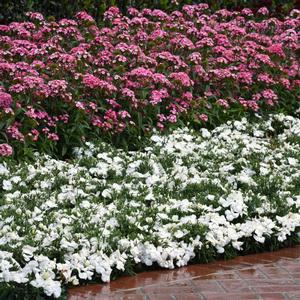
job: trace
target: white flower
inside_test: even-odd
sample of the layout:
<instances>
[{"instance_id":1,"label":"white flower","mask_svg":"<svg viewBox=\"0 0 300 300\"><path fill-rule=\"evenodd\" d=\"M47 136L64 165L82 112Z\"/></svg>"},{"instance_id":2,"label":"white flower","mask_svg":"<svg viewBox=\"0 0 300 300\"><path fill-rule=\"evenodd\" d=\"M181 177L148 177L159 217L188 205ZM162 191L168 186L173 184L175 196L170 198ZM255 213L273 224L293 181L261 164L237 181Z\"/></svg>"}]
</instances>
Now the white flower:
<instances>
[{"instance_id":1,"label":"white flower","mask_svg":"<svg viewBox=\"0 0 300 300\"><path fill-rule=\"evenodd\" d=\"M244 171L242 171L238 176L237 178L239 182L240 181L242 183L244 183L250 185L255 186L256 184L252 178Z\"/></svg>"},{"instance_id":2,"label":"white flower","mask_svg":"<svg viewBox=\"0 0 300 300\"><path fill-rule=\"evenodd\" d=\"M247 205L246 207L245 201L247 201L247 199L243 197L242 193L239 191L232 191L227 197L226 199L222 198L219 199L219 203L225 208L229 207L230 209L225 211L226 217L228 221L231 221L236 218L245 213L246 211Z\"/></svg>"},{"instance_id":3,"label":"white flower","mask_svg":"<svg viewBox=\"0 0 300 300\"><path fill-rule=\"evenodd\" d=\"M0 164L0 175L8 175L9 173L9 171L4 164Z\"/></svg>"},{"instance_id":4,"label":"white flower","mask_svg":"<svg viewBox=\"0 0 300 300\"><path fill-rule=\"evenodd\" d=\"M3 180L2 186L3 184L3 190L9 191L12 190L12 185L11 181L7 180Z\"/></svg>"},{"instance_id":5,"label":"white flower","mask_svg":"<svg viewBox=\"0 0 300 300\"><path fill-rule=\"evenodd\" d=\"M223 252L230 246L241 252L244 240L250 243L264 243L275 238L282 242L298 234L300 226L300 193L296 182L300 174L297 168L300 145L293 142L293 137L300 136L300 118L282 116L278 117L285 131L277 137L269 138L267 132L276 117L271 116L269 121L258 120L254 125L245 120L229 122L212 130L202 129L197 133L185 127L166 135L154 134L147 151L134 151L128 152L103 144L99 146L89 143L76 151L79 157L67 163L50 157L36 154L33 163L22 163L16 168L9 169L5 164L0 164L0 174L2 187L0 215L0 247L8 245L9 251L0 251L0 281L24 283L29 283L44 290L46 295L59 297L61 284L77 285L81 279L92 280L98 275L105 282L110 281L112 272L125 270L127 263L141 263L149 266L156 264L166 269L183 266L193 259L197 250ZM275 200L269 196L266 187L272 186L276 181L280 182ZM54 258L47 257L49 249L60 256L58 264Z\"/></svg>"},{"instance_id":6,"label":"white flower","mask_svg":"<svg viewBox=\"0 0 300 300\"><path fill-rule=\"evenodd\" d=\"M294 158L290 157L286 158L288 159L288 163L292 166L296 166L298 162L298 160Z\"/></svg>"},{"instance_id":7,"label":"white flower","mask_svg":"<svg viewBox=\"0 0 300 300\"><path fill-rule=\"evenodd\" d=\"M45 272L41 275L39 274L35 274L35 280L30 281L30 284L35 287L38 288L42 288L47 296L52 296L55 298L59 298L61 294L61 287L60 282L52 280L49 276L49 272Z\"/></svg>"},{"instance_id":8,"label":"white flower","mask_svg":"<svg viewBox=\"0 0 300 300\"><path fill-rule=\"evenodd\" d=\"M87 209L90 208L91 205L89 201L85 200L81 202L80 207Z\"/></svg>"},{"instance_id":9,"label":"white flower","mask_svg":"<svg viewBox=\"0 0 300 300\"><path fill-rule=\"evenodd\" d=\"M28 245L24 245L26 246L23 246L22 251L23 257L25 261L29 261L31 257L33 257L34 252L37 250L37 247L33 247Z\"/></svg>"},{"instance_id":10,"label":"white flower","mask_svg":"<svg viewBox=\"0 0 300 300\"><path fill-rule=\"evenodd\" d=\"M174 234L175 237L179 239L183 237L185 234L183 231L179 230L177 230Z\"/></svg>"},{"instance_id":11,"label":"white flower","mask_svg":"<svg viewBox=\"0 0 300 300\"><path fill-rule=\"evenodd\" d=\"M156 143L158 143L162 142L162 138L161 137L157 135L153 135L151 138L152 141Z\"/></svg>"},{"instance_id":12,"label":"white flower","mask_svg":"<svg viewBox=\"0 0 300 300\"><path fill-rule=\"evenodd\" d=\"M106 189L104 190L103 190L101 194L103 196L101 197L107 198L111 198L112 191L110 189Z\"/></svg>"},{"instance_id":13,"label":"white flower","mask_svg":"<svg viewBox=\"0 0 300 300\"><path fill-rule=\"evenodd\" d=\"M210 138L211 137L211 133L205 128L201 128L201 134L203 138Z\"/></svg>"}]
</instances>

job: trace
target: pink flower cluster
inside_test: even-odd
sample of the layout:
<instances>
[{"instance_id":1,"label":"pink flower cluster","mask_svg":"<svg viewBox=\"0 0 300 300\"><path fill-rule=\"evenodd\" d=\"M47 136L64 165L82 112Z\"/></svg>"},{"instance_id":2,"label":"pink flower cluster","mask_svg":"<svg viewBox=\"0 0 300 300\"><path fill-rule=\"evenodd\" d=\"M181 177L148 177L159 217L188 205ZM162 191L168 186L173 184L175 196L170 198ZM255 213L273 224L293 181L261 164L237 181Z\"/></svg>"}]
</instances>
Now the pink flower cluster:
<instances>
[{"instance_id":1,"label":"pink flower cluster","mask_svg":"<svg viewBox=\"0 0 300 300\"><path fill-rule=\"evenodd\" d=\"M12 102L12 96L9 94L4 92L0 92L0 108L9 108L11 106Z\"/></svg>"},{"instance_id":2,"label":"pink flower cluster","mask_svg":"<svg viewBox=\"0 0 300 300\"><path fill-rule=\"evenodd\" d=\"M184 6L182 10L168 14L157 9L128 10L129 16L122 15L117 7L112 7L105 13L103 26L97 26L93 18L85 12L77 13L74 20L46 21L39 13L27 13L31 21L0 25L0 122L6 121L5 135L15 143L25 143L66 142L69 132L84 124L80 130L80 139L85 138L96 131L118 133L133 127L148 131L154 126L162 129L181 120L206 122L220 111L258 111L275 107L286 101L298 101L300 93L299 49L300 12L296 10L282 20L270 17L267 8L260 8L256 14L249 9L238 12L223 9L212 13L206 4Z\"/></svg>"},{"instance_id":3,"label":"pink flower cluster","mask_svg":"<svg viewBox=\"0 0 300 300\"><path fill-rule=\"evenodd\" d=\"M13 153L13 148L9 145L5 143L4 144L0 144L0 158L1 156L3 157L7 157L12 155Z\"/></svg>"}]
</instances>

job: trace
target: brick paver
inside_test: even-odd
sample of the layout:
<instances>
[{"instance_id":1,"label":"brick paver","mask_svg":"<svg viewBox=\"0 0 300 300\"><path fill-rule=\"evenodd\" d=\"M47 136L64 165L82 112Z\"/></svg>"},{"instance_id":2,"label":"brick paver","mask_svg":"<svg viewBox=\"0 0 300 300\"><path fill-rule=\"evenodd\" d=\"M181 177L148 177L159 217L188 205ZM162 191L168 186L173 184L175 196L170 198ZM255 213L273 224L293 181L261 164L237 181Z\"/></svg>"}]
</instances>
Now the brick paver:
<instances>
[{"instance_id":1,"label":"brick paver","mask_svg":"<svg viewBox=\"0 0 300 300\"><path fill-rule=\"evenodd\" d=\"M78 287L70 289L68 299L73 300L169 300L195 300L199 299L216 300L228 299L233 300L259 299L262 300L300 300L300 246L284 249L278 251L253 255L241 256L232 260L224 261L218 261L213 263L193 265L175 270L164 270L144 272L131 277L122 277L108 284L95 284L82 287Z\"/></svg>"}]
</instances>

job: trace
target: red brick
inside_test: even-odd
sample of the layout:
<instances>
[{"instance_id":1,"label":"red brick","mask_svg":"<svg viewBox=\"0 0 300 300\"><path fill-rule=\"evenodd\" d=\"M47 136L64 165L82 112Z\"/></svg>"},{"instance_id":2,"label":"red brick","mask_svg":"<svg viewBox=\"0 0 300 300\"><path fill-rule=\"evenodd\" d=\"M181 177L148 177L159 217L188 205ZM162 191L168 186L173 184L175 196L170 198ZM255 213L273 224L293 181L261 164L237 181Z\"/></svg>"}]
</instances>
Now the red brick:
<instances>
[{"instance_id":1,"label":"red brick","mask_svg":"<svg viewBox=\"0 0 300 300\"><path fill-rule=\"evenodd\" d=\"M143 300L146 298L143 296L134 294L132 295L121 295L115 296L108 298L111 300ZM102 297L97 298L100 300L100 299L102 300Z\"/></svg>"},{"instance_id":2,"label":"red brick","mask_svg":"<svg viewBox=\"0 0 300 300\"><path fill-rule=\"evenodd\" d=\"M253 268L248 268L250 269L246 269L237 271L238 274L241 278L246 279L263 279L267 278L259 269Z\"/></svg>"},{"instance_id":3,"label":"red brick","mask_svg":"<svg viewBox=\"0 0 300 300\"><path fill-rule=\"evenodd\" d=\"M288 271L288 272L293 274L296 273L300 273L300 264L296 265L292 266L294 265L283 266L284 269Z\"/></svg>"},{"instance_id":4,"label":"red brick","mask_svg":"<svg viewBox=\"0 0 300 300\"><path fill-rule=\"evenodd\" d=\"M236 272L237 271L233 271L229 272L229 271L227 272L221 272L208 275L201 277L201 280L214 280L219 279L217 280L228 279L240 279L240 278Z\"/></svg>"},{"instance_id":5,"label":"red brick","mask_svg":"<svg viewBox=\"0 0 300 300\"><path fill-rule=\"evenodd\" d=\"M194 286L195 286L197 290L198 290L202 293L203 292L219 292L221 293L226 291L216 282L218 281L212 280L206 280L196 279L192 281Z\"/></svg>"},{"instance_id":6,"label":"red brick","mask_svg":"<svg viewBox=\"0 0 300 300\"><path fill-rule=\"evenodd\" d=\"M300 293L298 292L294 293L289 293L286 295L290 298L287 299L296 300L300 300Z\"/></svg>"},{"instance_id":7,"label":"red brick","mask_svg":"<svg viewBox=\"0 0 300 300\"><path fill-rule=\"evenodd\" d=\"M193 293L193 290L191 286L185 285L181 285L180 287L180 282L178 287L177 285L171 286L163 286L157 285L159 286L144 287L143 289L144 293L148 295L151 294L156 294L154 295L160 294L164 294L173 295L187 293Z\"/></svg>"},{"instance_id":8,"label":"red brick","mask_svg":"<svg viewBox=\"0 0 300 300\"><path fill-rule=\"evenodd\" d=\"M285 300L287 299L283 294L279 293L263 293L259 295L263 300Z\"/></svg>"},{"instance_id":9,"label":"red brick","mask_svg":"<svg viewBox=\"0 0 300 300\"><path fill-rule=\"evenodd\" d=\"M253 293L229 293L225 294L213 293L207 294L209 293L203 293L203 294L207 300L229 300L227 299L234 300L253 300L253 299L257 300L257 296Z\"/></svg>"},{"instance_id":10,"label":"red brick","mask_svg":"<svg viewBox=\"0 0 300 300\"><path fill-rule=\"evenodd\" d=\"M296 285L271 285L252 288L259 293L267 293L271 292L278 293L295 292L300 292L300 285Z\"/></svg>"},{"instance_id":11,"label":"red brick","mask_svg":"<svg viewBox=\"0 0 300 300\"><path fill-rule=\"evenodd\" d=\"M292 273L293 280L294 279L298 279L296 280L300 279L300 273Z\"/></svg>"},{"instance_id":12,"label":"red brick","mask_svg":"<svg viewBox=\"0 0 300 300\"><path fill-rule=\"evenodd\" d=\"M200 295L194 294L196 293L191 293L191 294L175 295L176 300L198 300L203 299L205 298Z\"/></svg>"},{"instance_id":13,"label":"red brick","mask_svg":"<svg viewBox=\"0 0 300 300\"><path fill-rule=\"evenodd\" d=\"M285 285L290 285L294 284L294 280L292 279L285 278L281 278L279 279L247 279L246 282L249 287L267 286L270 285L274 286L274 285L278 286Z\"/></svg>"},{"instance_id":14,"label":"red brick","mask_svg":"<svg viewBox=\"0 0 300 300\"><path fill-rule=\"evenodd\" d=\"M270 265L265 265L267 266L263 266L259 267L260 271L266 275L267 277L272 278L277 278L277 279L281 278L285 278L289 277L289 273L285 270L282 268L278 266Z\"/></svg>"},{"instance_id":15,"label":"red brick","mask_svg":"<svg viewBox=\"0 0 300 300\"><path fill-rule=\"evenodd\" d=\"M174 300L174 298L169 295L147 295L149 300Z\"/></svg>"},{"instance_id":16,"label":"red brick","mask_svg":"<svg viewBox=\"0 0 300 300\"><path fill-rule=\"evenodd\" d=\"M220 283L225 289L228 293L236 292L239 293L243 292L244 293L250 293L252 292L244 281L240 280L221 280Z\"/></svg>"}]
</instances>

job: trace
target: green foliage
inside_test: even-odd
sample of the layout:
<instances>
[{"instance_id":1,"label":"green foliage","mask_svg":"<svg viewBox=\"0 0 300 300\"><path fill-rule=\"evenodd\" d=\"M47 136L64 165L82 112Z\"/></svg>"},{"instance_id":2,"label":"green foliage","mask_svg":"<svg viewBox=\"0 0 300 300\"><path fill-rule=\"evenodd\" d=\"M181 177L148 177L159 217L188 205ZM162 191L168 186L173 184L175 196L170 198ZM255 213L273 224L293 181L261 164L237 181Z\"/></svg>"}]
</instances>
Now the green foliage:
<instances>
[{"instance_id":1,"label":"green foliage","mask_svg":"<svg viewBox=\"0 0 300 300\"><path fill-rule=\"evenodd\" d=\"M34 288L33 286L28 285L24 287L24 285L22 284L14 284L3 282L1 283L0 284L0 299L11 300L48 300L53 299L52 297L48 297L43 293L41 289ZM63 287L63 290L61 295L59 299L62 300L66 300L67 298L67 291L65 287Z\"/></svg>"},{"instance_id":2,"label":"green foliage","mask_svg":"<svg viewBox=\"0 0 300 300\"><path fill-rule=\"evenodd\" d=\"M195 1L189 0L180 0L176 1L172 0L156 0L152 1L148 0L76 0L72 1L64 0L54 0L50 1L46 0L18 0L14 1L10 0L0 0L0 23L7 23L13 21L24 20L24 12L31 11L37 11L47 16L53 16L58 19L66 17L70 18L78 11L84 10L91 14L98 22L101 21L101 18L106 9L111 6L118 6L125 14L127 7L134 7L139 9L144 8L156 8L168 11L179 9L184 5L188 4L203 3L208 3L213 10L217 10L223 8L239 10L246 7L256 9L259 7L266 6L276 15L283 15L293 8L300 5L300 0L264 0L260 1L254 0L224 0L220 1L208 0Z\"/></svg>"}]
</instances>

